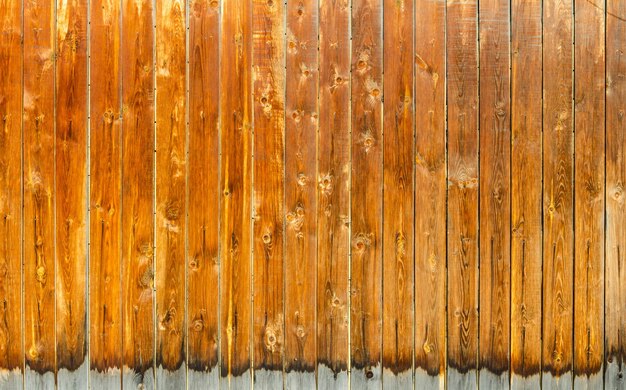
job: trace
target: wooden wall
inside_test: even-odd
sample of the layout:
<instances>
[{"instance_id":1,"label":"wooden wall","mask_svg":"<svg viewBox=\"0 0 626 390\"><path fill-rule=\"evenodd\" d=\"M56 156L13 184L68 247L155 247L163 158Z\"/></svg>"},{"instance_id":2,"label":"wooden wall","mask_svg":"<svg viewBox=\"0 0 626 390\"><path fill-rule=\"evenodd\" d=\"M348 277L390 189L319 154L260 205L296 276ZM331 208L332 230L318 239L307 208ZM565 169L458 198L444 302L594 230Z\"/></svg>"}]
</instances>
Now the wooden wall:
<instances>
[{"instance_id":1,"label":"wooden wall","mask_svg":"<svg viewBox=\"0 0 626 390\"><path fill-rule=\"evenodd\" d=\"M225 389L382 389L626 389L626 1L615 0L0 0L0 389Z\"/></svg>"}]
</instances>

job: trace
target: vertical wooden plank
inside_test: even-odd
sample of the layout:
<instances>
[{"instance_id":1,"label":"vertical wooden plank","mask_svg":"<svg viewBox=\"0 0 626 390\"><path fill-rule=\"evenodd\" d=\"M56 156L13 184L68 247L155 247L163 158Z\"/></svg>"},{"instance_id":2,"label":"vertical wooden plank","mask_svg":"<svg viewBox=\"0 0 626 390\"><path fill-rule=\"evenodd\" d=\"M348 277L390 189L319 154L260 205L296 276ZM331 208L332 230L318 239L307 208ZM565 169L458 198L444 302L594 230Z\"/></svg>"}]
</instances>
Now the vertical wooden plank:
<instances>
[{"instance_id":1,"label":"vertical wooden plank","mask_svg":"<svg viewBox=\"0 0 626 390\"><path fill-rule=\"evenodd\" d=\"M253 319L254 387L261 389L283 388L283 352L284 336L283 289L284 213L283 209L284 189L285 69L285 46L284 3L279 1L253 0L252 42L254 142L253 225Z\"/></svg>"},{"instance_id":2,"label":"vertical wooden plank","mask_svg":"<svg viewBox=\"0 0 626 390\"><path fill-rule=\"evenodd\" d=\"M320 84L319 89L320 123L317 142L319 150L317 179L318 183L318 243L317 298L318 386L322 388L345 388L348 383L348 340L349 326L348 297L350 185L350 6L349 0L320 0L319 38L320 42Z\"/></svg>"},{"instance_id":3,"label":"vertical wooden plank","mask_svg":"<svg viewBox=\"0 0 626 390\"><path fill-rule=\"evenodd\" d=\"M575 0L575 114L575 223L574 340L574 358L573 365L575 388L597 389L603 387L604 325L604 259L605 137L605 43L604 2L598 4L585 1Z\"/></svg>"},{"instance_id":4,"label":"vertical wooden plank","mask_svg":"<svg viewBox=\"0 0 626 390\"><path fill-rule=\"evenodd\" d=\"M296 1L288 0L287 6L286 97L285 142L285 206L286 210L285 257L285 388L291 389L314 388L316 363L316 296L317 280L315 276L317 271L317 224L316 179L318 110L318 1Z\"/></svg>"},{"instance_id":5,"label":"vertical wooden plank","mask_svg":"<svg viewBox=\"0 0 626 390\"><path fill-rule=\"evenodd\" d=\"M511 4L511 127L512 134L511 149L511 361L511 389L531 389L540 387L542 303L542 224L541 220L542 184L542 76L540 70L542 66L542 20L541 1L514 0Z\"/></svg>"},{"instance_id":6,"label":"vertical wooden plank","mask_svg":"<svg viewBox=\"0 0 626 390\"><path fill-rule=\"evenodd\" d=\"M57 0L56 17L57 28L56 67L56 144L55 148L56 162L56 267L57 271L56 288L56 316L57 386L61 388L84 388L88 387L86 317L87 291L86 287L87 269L87 138L87 0Z\"/></svg>"},{"instance_id":7,"label":"vertical wooden plank","mask_svg":"<svg viewBox=\"0 0 626 390\"><path fill-rule=\"evenodd\" d=\"M477 386L478 318L478 146L477 119L478 100L477 39L477 1L467 1L447 0L447 55L448 147L448 286L455 286L448 289L448 359L447 382L448 388L473 388Z\"/></svg>"},{"instance_id":8,"label":"vertical wooden plank","mask_svg":"<svg viewBox=\"0 0 626 390\"><path fill-rule=\"evenodd\" d=\"M251 212L252 184L252 86L251 72L252 50L252 5L250 0L235 0L222 2L222 17L220 40L220 138L221 145L220 188L222 194L220 205L220 261L221 381L220 386L238 389L251 386L251 250L252 216Z\"/></svg>"},{"instance_id":9,"label":"vertical wooden plank","mask_svg":"<svg viewBox=\"0 0 626 390\"><path fill-rule=\"evenodd\" d=\"M122 348L121 219L121 129L121 112L120 25L121 18L119 1L107 1L98 6L91 6L90 23L91 32L90 39L90 183L89 307L90 325L89 332L90 354L90 385L92 389L121 389Z\"/></svg>"},{"instance_id":10,"label":"vertical wooden plank","mask_svg":"<svg viewBox=\"0 0 626 390\"><path fill-rule=\"evenodd\" d=\"M32 287L24 294L25 321L24 326L25 379L24 384L26 388L53 389L55 385L56 366L55 345L55 257L54 247L55 222L54 207L55 198L54 175L55 115L54 111L55 47L54 0L24 2L24 90L23 99L24 157L24 285Z\"/></svg>"},{"instance_id":11,"label":"vertical wooden plank","mask_svg":"<svg viewBox=\"0 0 626 390\"><path fill-rule=\"evenodd\" d=\"M542 381L543 388L571 388L572 351L573 242L573 192L572 75L572 2L560 0L543 0L543 34L544 38L543 55L544 60L543 73L544 84L543 91L543 119L543 158L544 162L543 179L543 213L544 239L543 280Z\"/></svg>"},{"instance_id":12,"label":"vertical wooden plank","mask_svg":"<svg viewBox=\"0 0 626 390\"><path fill-rule=\"evenodd\" d=\"M479 76L480 106L480 128L479 217L480 300L479 333L479 387L490 388L509 388L510 288L510 124L509 31L509 0L484 0L479 2L480 68Z\"/></svg>"},{"instance_id":13,"label":"vertical wooden plank","mask_svg":"<svg viewBox=\"0 0 626 390\"><path fill-rule=\"evenodd\" d=\"M219 271L218 248L219 184L218 180L219 148L218 130L219 110L219 50L219 1L196 0L190 4L189 33L189 150L188 169L189 173L188 186L189 195L188 214L188 324L188 389L213 388L218 387L218 275Z\"/></svg>"},{"instance_id":14,"label":"vertical wooden plank","mask_svg":"<svg viewBox=\"0 0 626 390\"><path fill-rule=\"evenodd\" d=\"M185 237L187 210L186 205L187 143L186 101L186 2L182 0L164 0L156 2L156 203L156 317L157 322L156 359L156 376L157 386L165 388L186 388L186 323L186 268L187 263Z\"/></svg>"},{"instance_id":15,"label":"vertical wooden plank","mask_svg":"<svg viewBox=\"0 0 626 390\"><path fill-rule=\"evenodd\" d=\"M10 390L22 388L23 384L22 366L23 362L22 323L22 254L21 250L22 236L22 110L22 63L23 59L22 42L22 5L20 1L14 0L2 3L0 50L0 66L3 74L0 80L0 117L2 130L0 134L0 214L4 222L0 227L0 236L3 241L0 245L0 268L2 272L0 279L0 300L3 304L0 310L0 387Z\"/></svg>"},{"instance_id":16,"label":"vertical wooden plank","mask_svg":"<svg viewBox=\"0 0 626 390\"><path fill-rule=\"evenodd\" d=\"M609 390L626 389L626 325L626 263L624 253L626 246L626 203L624 194L626 183L626 119L623 115L626 111L626 45L626 2L615 0L607 0L606 5L606 213L605 304L605 367L604 376L605 388Z\"/></svg>"},{"instance_id":17,"label":"vertical wooden plank","mask_svg":"<svg viewBox=\"0 0 626 390\"><path fill-rule=\"evenodd\" d=\"M155 141L154 136L154 59L153 0L122 0L122 87L123 111L122 124L123 128L122 197L123 301L123 388L136 388L140 386L149 389L154 388L154 316L153 307L154 267L153 249L154 245L154 194L153 190Z\"/></svg>"},{"instance_id":18,"label":"vertical wooden plank","mask_svg":"<svg viewBox=\"0 0 626 390\"><path fill-rule=\"evenodd\" d=\"M372 389L381 388L382 382L381 352L382 340L382 156L383 149L382 138L382 0L354 0L352 6L352 125L351 215L351 285L350 289L351 309L351 386L355 388Z\"/></svg>"},{"instance_id":19,"label":"vertical wooden plank","mask_svg":"<svg viewBox=\"0 0 626 390\"><path fill-rule=\"evenodd\" d=\"M416 92L415 115L416 138L415 155L415 208L415 268L416 303L415 324L415 388L437 389L445 387L446 351L446 189L446 71L446 44L445 40L446 22L446 2L434 0L417 0L415 8L415 88Z\"/></svg>"},{"instance_id":20,"label":"vertical wooden plank","mask_svg":"<svg viewBox=\"0 0 626 390\"><path fill-rule=\"evenodd\" d=\"M414 0L384 0L384 88L385 106L383 118L384 123L383 154L384 163L383 174L384 187L383 210L383 355L383 381L386 388L406 388L412 386L412 373L414 338L414 214L414 174L413 169L414 147L414 127L413 74L414 70L413 35Z\"/></svg>"}]
</instances>

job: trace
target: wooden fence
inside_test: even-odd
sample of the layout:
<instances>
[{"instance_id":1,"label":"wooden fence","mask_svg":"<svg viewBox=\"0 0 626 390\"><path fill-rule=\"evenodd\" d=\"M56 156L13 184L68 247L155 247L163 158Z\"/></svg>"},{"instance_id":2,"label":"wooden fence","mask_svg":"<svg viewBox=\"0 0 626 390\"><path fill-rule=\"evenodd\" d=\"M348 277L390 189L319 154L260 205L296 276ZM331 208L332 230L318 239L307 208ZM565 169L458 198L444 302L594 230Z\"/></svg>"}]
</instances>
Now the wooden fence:
<instances>
[{"instance_id":1,"label":"wooden fence","mask_svg":"<svg viewBox=\"0 0 626 390\"><path fill-rule=\"evenodd\" d=\"M0 0L0 389L116 389L285 388L421 389L584 388L626 389L626 0L172 0Z\"/></svg>"}]
</instances>

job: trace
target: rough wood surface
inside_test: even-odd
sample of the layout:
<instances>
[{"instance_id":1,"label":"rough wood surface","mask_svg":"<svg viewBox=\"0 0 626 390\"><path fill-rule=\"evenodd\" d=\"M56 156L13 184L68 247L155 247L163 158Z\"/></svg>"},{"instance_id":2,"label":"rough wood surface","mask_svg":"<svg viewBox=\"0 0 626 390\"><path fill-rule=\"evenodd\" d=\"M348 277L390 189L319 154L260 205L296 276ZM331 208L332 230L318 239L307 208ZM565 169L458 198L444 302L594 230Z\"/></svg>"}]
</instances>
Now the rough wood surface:
<instances>
[{"instance_id":1,"label":"rough wood surface","mask_svg":"<svg viewBox=\"0 0 626 390\"><path fill-rule=\"evenodd\" d=\"M342 388L348 385L348 373L349 355L348 351L349 315L348 291L350 224L350 41L350 3L346 0L319 0L319 58L320 62L319 89L319 114L317 184L317 233L318 237L317 300L318 386L325 388Z\"/></svg>"},{"instance_id":2,"label":"rough wood surface","mask_svg":"<svg viewBox=\"0 0 626 390\"><path fill-rule=\"evenodd\" d=\"M3 73L0 84L0 212L3 222L0 226L0 236L2 240L0 247L0 267L2 274L0 281L0 300L3 304L0 308L0 387L8 389L21 389L23 378L22 306L22 217L22 96L23 89L22 78L23 53L22 48L22 6L20 1L12 0L4 3L0 22L2 37L0 37L0 67Z\"/></svg>"},{"instance_id":3,"label":"rough wood surface","mask_svg":"<svg viewBox=\"0 0 626 390\"><path fill-rule=\"evenodd\" d=\"M187 164L186 72L186 2L182 0L164 0L156 2L156 148L156 202L155 206L156 230L156 330L156 385L163 388L186 388L186 278L187 262L185 233L187 226L187 204L186 200Z\"/></svg>"},{"instance_id":4,"label":"rough wood surface","mask_svg":"<svg viewBox=\"0 0 626 390\"><path fill-rule=\"evenodd\" d=\"M283 388L284 314L283 278L284 274L284 212L283 208L285 167L284 160L285 86L285 55L284 4L279 1L253 0L252 44L254 140L253 243L253 319L254 387L262 389Z\"/></svg>"},{"instance_id":5,"label":"rough wood surface","mask_svg":"<svg viewBox=\"0 0 626 390\"><path fill-rule=\"evenodd\" d=\"M446 362L446 262L447 257L446 238L446 175L446 45L445 38L446 24L445 13L446 3L441 1L419 0L415 6L415 100L415 233L415 287L416 295L415 318L415 386L424 389L437 389L445 386ZM422 299L416 300L419 293Z\"/></svg>"},{"instance_id":6,"label":"rough wood surface","mask_svg":"<svg viewBox=\"0 0 626 390\"><path fill-rule=\"evenodd\" d=\"M24 293L24 338L25 370L24 385L28 388L52 389L55 385L56 368L55 345L56 341L55 318L55 230L55 163L54 159L55 137L55 108L54 104L55 84L55 49L54 0L24 3L24 87L23 98L24 202L23 206L24 256L24 286L29 286L29 293Z\"/></svg>"},{"instance_id":7,"label":"rough wood surface","mask_svg":"<svg viewBox=\"0 0 626 390\"><path fill-rule=\"evenodd\" d=\"M121 15L120 2L104 2L101 7L92 7L90 18L91 35L90 40L90 197L89 254L89 307L90 383L92 389L121 389L122 349L122 263L121 230L122 200L122 150L121 143L122 119L120 49L121 39ZM110 72L100 72L104 68Z\"/></svg>"},{"instance_id":8,"label":"rough wood surface","mask_svg":"<svg viewBox=\"0 0 626 390\"><path fill-rule=\"evenodd\" d=\"M414 185L414 121L413 74L414 70L413 39L413 27L412 22L414 14L413 2L408 0L385 0L384 5L384 93L386 109L384 109L383 164L384 197L383 204L383 252L384 256L383 273L383 386L402 388L412 383L414 299L414 201L413 197Z\"/></svg>"},{"instance_id":9,"label":"rough wood surface","mask_svg":"<svg viewBox=\"0 0 626 390\"><path fill-rule=\"evenodd\" d=\"M285 369L285 388L298 389L315 386L316 354L317 337L316 333L317 247L317 171L318 89L318 3L305 1L288 1L286 12L286 67L285 170L285 286L285 323L284 327Z\"/></svg>"},{"instance_id":10,"label":"rough wood surface","mask_svg":"<svg viewBox=\"0 0 626 390\"><path fill-rule=\"evenodd\" d=\"M351 385L356 388L380 388L382 383L381 349L382 337L382 187L382 49L382 0L362 0L353 2L352 17L352 72L351 97L352 101L351 192L351 281L350 289L351 375Z\"/></svg>"},{"instance_id":11,"label":"rough wood surface","mask_svg":"<svg viewBox=\"0 0 626 390\"><path fill-rule=\"evenodd\" d=\"M511 197L511 378L511 389L529 389L540 387L542 304L542 215L541 211L542 203L542 74L537 70L542 68L542 21L541 1L516 0L511 3Z\"/></svg>"},{"instance_id":12,"label":"rough wood surface","mask_svg":"<svg viewBox=\"0 0 626 390\"><path fill-rule=\"evenodd\" d=\"M148 0L122 0L122 103L122 125L123 129L122 146L123 155L122 170L122 224L123 306L122 318L123 324L123 388L135 388L142 386L149 389L155 387L154 368L154 348L155 330L154 306L154 152L155 148L154 127L154 39L152 2Z\"/></svg>"},{"instance_id":13,"label":"rough wood surface","mask_svg":"<svg viewBox=\"0 0 626 390\"><path fill-rule=\"evenodd\" d=\"M479 2L479 24L480 56L479 89L480 93L479 116L480 161L479 184L479 220L480 297L479 308L479 388L503 388L509 386L510 290L510 127L509 26L509 0L484 0Z\"/></svg>"},{"instance_id":14,"label":"rough wood surface","mask_svg":"<svg viewBox=\"0 0 626 390\"><path fill-rule=\"evenodd\" d=\"M597 389L603 386L604 326L604 298L605 200L605 49L605 41L604 4L575 1L575 8L575 103L575 204L574 209L575 223L574 339L573 365L575 388Z\"/></svg>"},{"instance_id":15,"label":"rough wood surface","mask_svg":"<svg viewBox=\"0 0 626 390\"><path fill-rule=\"evenodd\" d=\"M219 60L219 2L204 0L189 3L189 16L188 71L189 95L188 108L189 112L188 205L188 254L188 290L187 313L188 353L188 388L193 389L216 387L218 383L218 339L219 269L218 246L219 189L219 141L218 132L219 110Z\"/></svg>"},{"instance_id":16,"label":"rough wood surface","mask_svg":"<svg viewBox=\"0 0 626 390\"><path fill-rule=\"evenodd\" d=\"M252 0L234 0L222 3L222 19L220 35L220 142L221 151L220 172L220 298L221 378L219 387L238 388L249 387L252 380L251 366L252 356L251 344L252 330L251 274L252 204L252 152L253 148L252 107Z\"/></svg>"},{"instance_id":17,"label":"rough wood surface","mask_svg":"<svg viewBox=\"0 0 626 390\"><path fill-rule=\"evenodd\" d=\"M607 0L606 5L606 147L606 180L605 197L606 205L605 268L604 341L605 345L604 364L604 381L606 389L626 389L626 321L626 279L625 275L626 226L624 222L626 218L625 190L626 182L626 119L623 114L626 110L626 80L623 76L626 72L626 1Z\"/></svg>"},{"instance_id":18,"label":"rough wood surface","mask_svg":"<svg viewBox=\"0 0 626 390\"><path fill-rule=\"evenodd\" d=\"M462 2L454 0L447 0L447 24L448 146L448 250L448 286L456 286L448 291L448 336L447 345L448 359L447 384L449 388L473 388L477 386L478 320L478 106L477 5L476 1Z\"/></svg>"},{"instance_id":19,"label":"rough wood surface","mask_svg":"<svg viewBox=\"0 0 626 390\"><path fill-rule=\"evenodd\" d=\"M543 103L543 195L543 281L542 380L542 388L570 388L572 384L572 365L573 267L573 165L572 58L572 3L559 0L544 0L543 5Z\"/></svg>"}]
</instances>

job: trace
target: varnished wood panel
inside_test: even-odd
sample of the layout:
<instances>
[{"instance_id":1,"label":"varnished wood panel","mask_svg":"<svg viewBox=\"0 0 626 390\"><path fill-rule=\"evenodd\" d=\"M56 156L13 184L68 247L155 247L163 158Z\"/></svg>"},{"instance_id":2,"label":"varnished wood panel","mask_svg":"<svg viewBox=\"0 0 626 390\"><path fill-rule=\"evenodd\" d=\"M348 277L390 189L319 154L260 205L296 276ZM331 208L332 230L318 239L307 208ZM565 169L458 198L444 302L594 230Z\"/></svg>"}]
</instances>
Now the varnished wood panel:
<instances>
[{"instance_id":1,"label":"varnished wood panel","mask_svg":"<svg viewBox=\"0 0 626 390\"><path fill-rule=\"evenodd\" d=\"M448 320L447 347L448 359L447 388L473 388L477 386L478 350L478 144L478 110L477 1L467 2L448 0L446 21L447 53L448 150L448 197L447 240L448 268L447 285L453 287L448 289Z\"/></svg>"},{"instance_id":2,"label":"varnished wood panel","mask_svg":"<svg viewBox=\"0 0 626 390\"><path fill-rule=\"evenodd\" d=\"M351 96L352 101L351 178L351 279L350 292L351 372L351 385L356 388L380 388L382 383L382 358L381 354L382 336L382 187L382 157L383 147L382 140L382 0L377 0L353 1L352 16L352 73Z\"/></svg>"},{"instance_id":3,"label":"varnished wood panel","mask_svg":"<svg viewBox=\"0 0 626 390\"><path fill-rule=\"evenodd\" d=\"M541 1L519 1L511 2L511 200L511 367L511 389L530 389L540 387L542 304L542 184L542 73L542 20Z\"/></svg>"},{"instance_id":4,"label":"varnished wood panel","mask_svg":"<svg viewBox=\"0 0 626 390\"><path fill-rule=\"evenodd\" d=\"M86 312L87 294L87 187L87 0L56 1L56 35L55 156L56 228L56 315L57 387L83 388L87 386L88 380Z\"/></svg>"},{"instance_id":5,"label":"varnished wood panel","mask_svg":"<svg viewBox=\"0 0 626 390\"><path fill-rule=\"evenodd\" d=\"M186 98L186 2L182 0L166 0L156 2L156 124L156 202L155 206L156 230L156 330L156 385L161 388L186 388L186 288L187 252L185 236L187 225L187 133Z\"/></svg>"},{"instance_id":6,"label":"varnished wood panel","mask_svg":"<svg viewBox=\"0 0 626 390\"><path fill-rule=\"evenodd\" d=\"M220 3L216 1L201 0L189 2L188 74L189 92L188 108L189 112L188 207L187 248L188 286L187 316L188 350L188 389L212 388L218 386L218 313L219 293L218 289L219 273L218 242L219 191L219 141L218 132L219 110L219 60L219 11Z\"/></svg>"},{"instance_id":7,"label":"varnished wood panel","mask_svg":"<svg viewBox=\"0 0 626 390\"><path fill-rule=\"evenodd\" d=\"M509 0L484 0L479 2L479 24L480 56L479 89L480 93L479 108L480 169L479 174L479 260L480 301L479 306L479 388L504 388L509 386L510 298L510 145L511 136L510 119L509 36Z\"/></svg>"},{"instance_id":8,"label":"varnished wood panel","mask_svg":"<svg viewBox=\"0 0 626 390\"><path fill-rule=\"evenodd\" d=\"M221 150L220 171L220 189L221 193L219 225L220 233L220 328L221 388L242 388L250 386L252 379L252 301L251 270L252 228L252 152L253 148L252 85L252 0L223 1L220 37L220 146Z\"/></svg>"},{"instance_id":9,"label":"varnished wood panel","mask_svg":"<svg viewBox=\"0 0 626 390\"><path fill-rule=\"evenodd\" d=\"M122 310L123 332L123 388L135 388L141 386L150 389L155 388L154 355L155 326L154 307L154 166L155 135L154 66L154 36L153 3L149 0L122 0L122 15L122 118L122 262L123 266L122 285L123 297Z\"/></svg>"},{"instance_id":10,"label":"varnished wood panel","mask_svg":"<svg viewBox=\"0 0 626 390\"><path fill-rule=\"evenodd\" d=\"M283 268L284 260L284 177L285 173L284 158L285 90L285 55L284 4L279 1L253 0L252 46L253 90L254 143L253 216L254 221L253 240L253 323L254 387L261 389L283 388L284 324Z\"/></svg>"},{"instance_id":11,"label":"varnished wood panel","mask_svg":"<svg viewBox=\"0 0 626 390\"><path fill-rule=\"evenodd\" d=\"M23 90L22 75L23 54L22 47L22 6L20 1L13 0L3 4L3 10L0 22L2 37L0 37L0 67L3 73L0 84L0 214L3 222L0 226L0 236L2 240L0 247L0 267L2 274L0 281L0 321L0 387L10 390L22 388L23 379L22 307L22 213L22 94Z\"/></svg>"},{"instance_id":12,"label":"varnished wood panel","mask_svg":"<svg viewBox=\"0 0 626 390\"><path fill-rule=\"evenodd\" d=\"M415 317L415 388L436 389L445 387L446 353L446 261L447 257L446 238L446 94L446 43L445 39L446 25L445 13L446 5L444 1L417 0L415 6L415 141L415 287L416 294ZM422 299L416 300L420 291Z\"/></svg>"},{"instance_id":13,"label":"varnished wood panel","mask_svg":"<svg viewBox=\"0 0 626 390\"><path fill-rule=\"evenodd\" d=\"M605 199L606 203L605 262L604 342L604 383L606 389L626 389L626 338L622 335L626 335L626 278L624 274L626 267L625 255L626 241L626 207L625 203L626 169L626 119L623 115L626 111L626 39L626 2L607 0L606 5L606 125L606 178Z\"/></svg>"},{"instance_id":14,"label":"varnished wood panel","mask_svg":"<svg viewBox=\"0 0 626 390\"><path fill-rule=\"evenodd\" d=\"M592 389L602 387L603 378L602 374L604 350L604 287L605 174L604 170L605 160L605 41L604 4L575 1L575 82L574 86L575 96L575 204L574 208L575 222L574 340L573 365L575 389Z\"/></svg>"},{"instance_id":15,"label":"varnished wood panel","mask_svg":"<svg viewBox=\"0 0 626 390\"><path fill-rule=\"evenodd\" d=\"M350 3L346 0L319 0L319 64L319 116L317 176L317 248L318 254L317 277L317 363L318 386L322 388L342 388L348 385L349 300L348 293L350 226L350 70Z\"/></svg>"},{"instance_id":16,"label":"varnished wood panel","mask_svg":"<svg viewBox=\"0 0 626 390\"><path fill-rule=\"evenodd\" d=\"M414 320L414 165L414 79L413 22L414 9L413 0L385 0L383 56L384 60L384 98L385 104L383 120L384 133L383 138L383 263L383 386L394 388L404 388L412 384L412 365L414 349L413 324Z\"/></svg>"},{"instance_id":17,"label":"varnished wood panel","mask_svg":"<svg viewBox=\"0 0 626 390\"><path fill-rule=\"evenodd\" d=\"M56 341L55 316L55 288L56 276L55 253L55 200L56 196L54 162L55 144L55 38L54 1L35 1L24 3L24 86L23 99L24 201L23 205L24 257L24 286L29 286L28 294L24 289L24 344L25 362L24 387L30 388L53 389L55 385L56 367L55 345Z\"/></svg>"},{"instance_id":18,"label":"varnished wood panel","mask_svg":"<svg viewBox=\"0 0 626 390\"><path fill-rule=\"evenodd\" d=\"M573 268L573 205L573 125L572 30L572 3L559 0L543 0L543 7L543 158L543 306L542 337L542 388L571 388L572 382Z\"/></svg>"},{"instance_id":19,"label":"varnished wood panel","mask_svg":"<svg viewBox=\"0 0 626 390\"><path fill-rule=\"evenodd\" d=\"M90 17L90 76L90 169L89 282L89 307L90 383L92 389L121 389L122 349L122 256L121 244L122 186L122 109L121 96L122 78L120 63L121 55L121 2L102 2L102 7L92 7ZM107 73L98 71L103 68L110 69Z\"/></svg>"},{"instance_id":20,"label":"varnished wood panel","mask_svg":"<svg viewBox=\"0 0 626 390\"><path fill-rule=\"evenodd\" d=\"M285 355L285 388L290 389L310 388L315 386L316 376L317 316L316 302L317 280L317 178L317 137L319 113L318 108L318 5L316 1L287 1L286 18L286 35L285 166L285 277L284 281L285 299L284 351Z\"/></svg>"}]
</instances>

